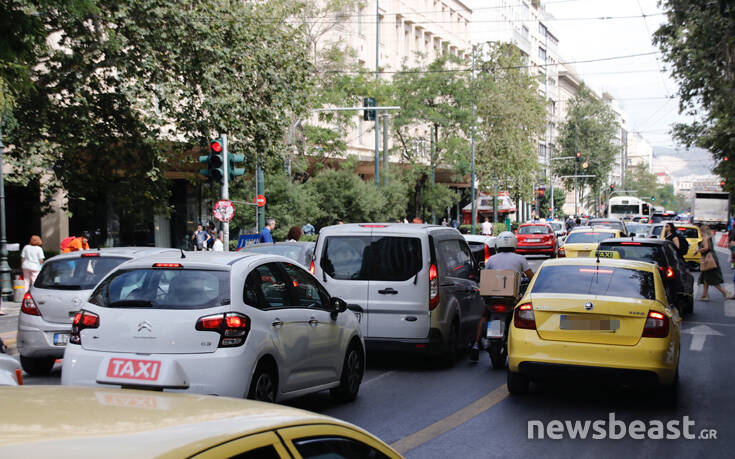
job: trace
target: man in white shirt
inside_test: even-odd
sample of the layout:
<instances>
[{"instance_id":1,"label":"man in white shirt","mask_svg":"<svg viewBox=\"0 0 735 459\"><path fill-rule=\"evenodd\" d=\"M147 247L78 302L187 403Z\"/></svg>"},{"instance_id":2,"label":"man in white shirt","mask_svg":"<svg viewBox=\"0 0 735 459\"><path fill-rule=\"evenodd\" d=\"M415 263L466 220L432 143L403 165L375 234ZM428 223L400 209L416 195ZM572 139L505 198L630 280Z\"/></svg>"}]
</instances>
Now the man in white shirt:
<instances>
[{"instance_id":1,"label":"man in white shirt","mask_svg":"<svg viewBox=\"0 0 735 459\"><path fill-rule=\"evenodd\" d=\"M493 233L493 225L489 222L489 218L487 217L486 216L484 221L481 225L481 234L491 236Z\"/></svg>"}]
</instances>

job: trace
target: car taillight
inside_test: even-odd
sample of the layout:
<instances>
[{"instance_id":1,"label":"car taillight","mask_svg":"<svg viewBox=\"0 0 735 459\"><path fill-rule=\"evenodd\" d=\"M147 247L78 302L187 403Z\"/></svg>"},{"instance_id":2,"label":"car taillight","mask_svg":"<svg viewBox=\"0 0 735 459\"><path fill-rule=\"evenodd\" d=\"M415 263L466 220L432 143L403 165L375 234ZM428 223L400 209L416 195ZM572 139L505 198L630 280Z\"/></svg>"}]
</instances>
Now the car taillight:
<instances>
[{"instance_id":1,"label":"car taillight","mask_svg":"<svg viewBox=\"0 0 735 459\"><path fill-rule=\"evenodd\" d=\"M490 247L486 244L484 244L484 260L485 264L487 264L491 255L490 251Z\"/></svg>"},{"instance_id":2,"label":"car taillight","mask_svg":"<svg viewBox=\"0 0 735 459\"><path fill-rule=\"evenodd\" d=\"M513 320L515 328L524 329L536 329L535 318L533 310L532 303L525 303L516 308Z\"/></svg>"},{"instance_id":3,"label":"car taillight","mask_svg":"<svg viewBox=\"0 0 735 459\"><path fill-rule=\"evenodd\" d=\"M669 319L664 314L654 311L649 311L643 330L643 337L660 338L667 337L669 332Z\"/></svg>"},{"instance_id":4,"label":"car taillight","mask_svg":"<svg viewBox=\"0 0 735 459\"><path fill-rule=\"evenodd\" d=\"M74 344L81 344L81 336L80 334L83 329L92 328L99 328L99 315L83 310L81 310L75 314L73 321L69 339L69 343Z\"/></svg>"},{"instance_id":5,"label":"car taillight","mask_svg":"<svg viewBox=\"0 0 735 459\"><path fill-rule=\"evenodd\" d=\"M309 269L310 273L313 274L315 273L315 264L313 260L312 260L310 264Z\"/></svg>"},{"instance_id":6,"label":"car taillight","mask_svg":"<svg viewBox=\"0 0 735 459\"><path fill-rule=\"evenodd\" d=\"M558 257L565 257L565 249L564 247L560 247L558 251Z\"/></svg>"},{"instance_id":7,"label":"car taillight","mask_svg":"<svg viewBox=\"0 0 735 459\"><path fill-rule=\"evenodd\" d=\"M244 342L250 329L250 321L247 316L237 313L222 313L199 318L196 323L195 329L201 331L210 331L219 333L221 337L218 346L220 348L241 346Z\"/></svg>"},{"instance_id":8,"label":"car taillight","mask_svg":"<svg viewBox=\"0 0 735 459\"><path fill-rule=\"evenodd\" d=\"M42 316L35 302L30 293L31 292L26 292L23 298L21 305L21 312L29 315Z\"/></svg>"},{"instance_id":9,"label":"car taillight","mask_svg":"<svg viewBox=\"0 0 735 459\"><path fill-rule=\"evenodd\" d=\"M436 265L432 264L429 270L429 310L435 309L439 304L439 286L438 273Z\"/></svg>"},{"instance_id":10,"label":"car taillight","mask_svg":"<svg viewBox=\"0 0 735 459\"><path fill-rule=\"evenodd\" d=\"M507 312L508 310L508 305L504 304L495 304L491 306L492 313L493 312Z\"/></svg>"}]
</instances>

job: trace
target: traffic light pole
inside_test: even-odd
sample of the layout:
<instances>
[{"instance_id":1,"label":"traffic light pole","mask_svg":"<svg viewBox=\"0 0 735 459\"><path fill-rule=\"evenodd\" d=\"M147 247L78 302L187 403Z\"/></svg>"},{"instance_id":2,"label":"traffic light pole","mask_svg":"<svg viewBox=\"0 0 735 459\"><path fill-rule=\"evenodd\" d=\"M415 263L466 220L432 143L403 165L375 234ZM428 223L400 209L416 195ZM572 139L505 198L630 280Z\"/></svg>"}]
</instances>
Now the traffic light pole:
<instances>
[{"instance_id":1,"label":"traffic light pole","mask_svg":"<svg viewBox=\"0 0 735 459\"><path fill-rule=\"evenodd\" d=\"M229 200L229 168L230 166L229 161L228 142L226 134L221 134L224 155L223 168L224 174L222 184L222 199ZM223 237L224 251L229 251L229 221L225 221L223 224Z\"/></svg>"},{"instance_id":2,"label":"traffic light pole","mask_svg":"<svg viewBox=\"0 0 735 459\"><path fill-rule=\"evenodd\" d=\"M0 294L3 299L10 299L12 296L11 269L8 263L8 256L6 236L5 192L4 187L3 159L4 147L2 140L2 127L4 120L0 116Z\"/></svg>"}]
</instances>

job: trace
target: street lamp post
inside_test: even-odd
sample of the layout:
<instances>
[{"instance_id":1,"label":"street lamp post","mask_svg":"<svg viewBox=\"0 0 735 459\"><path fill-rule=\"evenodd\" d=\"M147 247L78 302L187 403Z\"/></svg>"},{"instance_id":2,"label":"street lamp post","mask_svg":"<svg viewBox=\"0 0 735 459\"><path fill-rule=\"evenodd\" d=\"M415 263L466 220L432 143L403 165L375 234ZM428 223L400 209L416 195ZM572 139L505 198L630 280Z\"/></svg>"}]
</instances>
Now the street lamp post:
<instances>
[{"instance_id":1,"label":"street lamp post","mask_svg":"<svg viewBox=\"0 0 735 459\"><path fill-rule=\"evenodd\" d=\"M0 117L0 290L0 294L3 299L9 299L12 295L11 277L10 276L11 270L8 261L8 256L6 234L5 194L4 187L3 157L4 151L4 145L2 142L2 129L4 122L4 118Z\"/></svg>"}]
</instances>

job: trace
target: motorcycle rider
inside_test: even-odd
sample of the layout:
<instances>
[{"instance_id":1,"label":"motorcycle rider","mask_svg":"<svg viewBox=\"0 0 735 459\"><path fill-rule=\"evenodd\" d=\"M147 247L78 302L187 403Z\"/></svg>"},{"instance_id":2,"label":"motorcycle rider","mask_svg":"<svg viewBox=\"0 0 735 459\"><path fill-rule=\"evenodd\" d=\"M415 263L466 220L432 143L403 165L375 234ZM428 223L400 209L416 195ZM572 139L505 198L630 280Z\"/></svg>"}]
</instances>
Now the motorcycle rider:
<instances>
[{"instance_id":1,"label":"motorcycle rider","mask_svg":"<svg viewBox=\"0 0 735 459\"><path fill-rule=\"evenodd\" d=\"M525 275L530 280L534 274L524 256L516 253L517 239L515 235L509 231L505 231L498 235L495 242L496 246L496 254L490 257L485 265L485 269L498 270L513 270ZM491 315L490 307L486 305L480 321L477 328L476 339L470 356L472 360L479 360L480 339L484 328Z\"/></svg>"}]
</instances>

